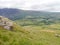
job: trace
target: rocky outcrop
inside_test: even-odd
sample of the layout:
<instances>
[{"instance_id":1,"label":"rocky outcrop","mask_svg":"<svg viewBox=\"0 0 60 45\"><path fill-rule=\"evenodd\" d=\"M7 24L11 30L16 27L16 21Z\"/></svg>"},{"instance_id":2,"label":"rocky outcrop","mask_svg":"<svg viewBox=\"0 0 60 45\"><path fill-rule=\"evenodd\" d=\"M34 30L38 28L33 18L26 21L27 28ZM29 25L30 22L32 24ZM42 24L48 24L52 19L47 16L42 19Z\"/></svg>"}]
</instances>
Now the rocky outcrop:
<instances>
[{"instance_id":1,"label":"rocky outcrop","mask_svg":"<svg viewBox=\"0 0 60 45\"><path fill-rule=\"evenodd\" d=\"M0 17L0 26L3 26L3 28L8 30L12 30L13 26L13 22L8 19L8 18L1 16Z\"/></svg>"}]
</instances>

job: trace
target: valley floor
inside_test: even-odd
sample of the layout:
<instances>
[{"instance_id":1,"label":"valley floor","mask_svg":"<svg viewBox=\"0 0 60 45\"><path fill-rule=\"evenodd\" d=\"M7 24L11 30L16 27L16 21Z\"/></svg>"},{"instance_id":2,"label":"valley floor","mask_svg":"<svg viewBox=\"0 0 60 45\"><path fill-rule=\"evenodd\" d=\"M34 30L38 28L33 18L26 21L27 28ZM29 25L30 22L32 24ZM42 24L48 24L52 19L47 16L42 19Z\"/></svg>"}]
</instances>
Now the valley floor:
<instances>
[{"instance_id":1,"label":"valley floor","mask_svg":"<svg viewBox=\"0 0 60 45\"><path fill-rule=\"evenodd\" d=\"M24 28L29 32L31 32L29 34L33 36L29 38L32 40L33 43L34 41L35 45L60 45L60 35L59 37L60 33L60 30L46 29L48 28L45 29L44 27L44 29L39 26L25 26ZM58 36L57 37L57 35L58 35Z\"/></svg>"}]
</instances>

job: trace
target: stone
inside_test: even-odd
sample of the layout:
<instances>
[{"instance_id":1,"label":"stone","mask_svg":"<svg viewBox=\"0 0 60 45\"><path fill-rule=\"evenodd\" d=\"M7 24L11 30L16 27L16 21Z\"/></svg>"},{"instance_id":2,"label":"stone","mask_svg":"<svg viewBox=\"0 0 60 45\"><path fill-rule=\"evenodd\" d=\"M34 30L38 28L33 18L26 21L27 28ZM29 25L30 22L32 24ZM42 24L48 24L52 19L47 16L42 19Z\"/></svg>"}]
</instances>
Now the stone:
<instances>
[{"instance_id":1,"label":"stone","mask_svg":"<svg viewBox=\"0 0 60 45\"><path fill-rule=\"evenodd\" d=\"M13 28L13 22L9 20L9 19L2 16L0 16L0 26L4 26L2 27L8 30L14 29Z\"/></svg>"},{"instance_id":2,"label":"stone","mask_svg":"<svg viewBox=\"0 0 60 45\"><path fill-rule=\"evenodd\" d=\"M4 26L5 29L10 30L10 27L8 26Z\"/></svg>"}]
</instances>

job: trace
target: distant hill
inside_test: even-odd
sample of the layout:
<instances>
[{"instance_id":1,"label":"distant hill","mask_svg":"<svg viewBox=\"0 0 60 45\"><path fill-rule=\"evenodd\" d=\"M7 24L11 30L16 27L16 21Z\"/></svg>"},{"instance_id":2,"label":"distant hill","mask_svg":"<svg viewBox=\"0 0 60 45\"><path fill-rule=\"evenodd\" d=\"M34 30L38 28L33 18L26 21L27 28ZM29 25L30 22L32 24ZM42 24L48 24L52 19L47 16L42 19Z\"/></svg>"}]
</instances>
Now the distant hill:
<instances>
[{"instance_id":1,"label":"distant hill","mask_svg":"<svg viewBox=\"0 0 60 45\"><path fill-rule=\"evenodd\" d=\"M60 24L60 12L51 12L39 11L28 10L24 10L11 8L2 8L4 9L0 9L0 16L4 16L12 20L18 22L16 23L21 24L19 22L23 23L20 25L42 25L42 22L44 26L44 24L49 25L53 23L59 22Z\"/></svg>"},{"instance_id":2,"label":"distant hill","mask_svg":"<svg viewBox=\"0 0 60 45\"><path fill-rule=\"evenodd\" d=\"M11 8L2 8L4 9L0 9L0 15L3 16L7 17L13 20L21 19L27 16L39 16L52 17L59 18L60 16L60 12L49 12L39 11L27 10L23 10Z\"/></svg>"}]
</instances>

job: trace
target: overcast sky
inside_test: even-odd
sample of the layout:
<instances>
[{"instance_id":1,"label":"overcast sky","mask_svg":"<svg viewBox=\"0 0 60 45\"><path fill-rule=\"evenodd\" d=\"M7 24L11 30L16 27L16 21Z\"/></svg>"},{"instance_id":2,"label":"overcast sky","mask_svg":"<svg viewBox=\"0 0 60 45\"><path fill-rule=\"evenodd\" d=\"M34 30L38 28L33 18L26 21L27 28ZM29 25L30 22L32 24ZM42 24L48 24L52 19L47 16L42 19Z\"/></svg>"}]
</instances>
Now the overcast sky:
<instances>
[{"instance_id":1,"label":"overcast sky","mask_svg":"<svg viewBox=\"0 0 60 45\"><path fill-rule=\"evenodd\" d=\"M0 8L17 8L25 10L37 10L50 11L60 11L60 0L0 0Z\"/></svg>"}]
</instances>

